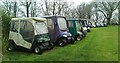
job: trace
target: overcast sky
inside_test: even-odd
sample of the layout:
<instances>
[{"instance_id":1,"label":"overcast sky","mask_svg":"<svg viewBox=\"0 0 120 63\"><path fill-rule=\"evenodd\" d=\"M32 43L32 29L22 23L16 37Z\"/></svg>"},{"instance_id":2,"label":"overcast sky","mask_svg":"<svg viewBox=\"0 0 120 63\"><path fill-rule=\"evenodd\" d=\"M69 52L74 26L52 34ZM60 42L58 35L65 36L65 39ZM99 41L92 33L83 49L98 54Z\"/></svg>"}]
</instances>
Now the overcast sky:
<instances>
[{"instance_id":1,"label":"overcast sky","mask_svg":"<svg viewBox=\"0 0 120 63\"><path fill-rule=\"evenodd\" d=\"M120 1L120 0L64 0L70 2L74 2L74 5L78 5L85 2L85 3L89 3L93 1L96 2L106 1L109 2L116 2ZM18 0L0 0L1 1L20 1ZM25 1L26 0L19 0L21 1ZM40 0L34 0L37 1L42 1ZM31 1L32 0L28 0L26 1ZM53 1L55 0L50 0Z\"/></svg>"},{"instance_id":2,"label":"overcast sky","mask_svg":"<svg viewBox=\"0 0 120 63\"><path fill-rule=\"evenodd\" d=\"M66 0L69 2L74 2L75 4L73 5L78 5L85 2L85 3L89 3L93 0Z\"/></svg>"},{"instance_id":3,"label":"overcast sky","mask_svg":"<svg viewBox=\"0 0 120 63\"><path fill-rule=\"evenodd\" d=\"M74 2L76 6L77 5L78 5L85 2L85 3L89 3L93 1L96 2L102 2L100 1L106 2L104 1L111 2L116 2L120 1L120 0L66 0L69 2Z\"/></svg>"}]
</instances>

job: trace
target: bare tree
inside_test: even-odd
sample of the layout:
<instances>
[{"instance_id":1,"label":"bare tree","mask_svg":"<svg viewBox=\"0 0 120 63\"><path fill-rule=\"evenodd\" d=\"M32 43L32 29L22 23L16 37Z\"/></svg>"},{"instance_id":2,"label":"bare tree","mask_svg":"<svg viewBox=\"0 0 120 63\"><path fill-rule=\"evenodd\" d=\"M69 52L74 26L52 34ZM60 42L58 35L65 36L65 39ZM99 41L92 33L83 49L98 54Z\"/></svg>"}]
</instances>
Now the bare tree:
<instances>
[{"instance_id":1,"label":"bare tree","mask_svg":"<svg viewBox=\"0 0 120 63\"><path fill-rule=\"evenodd\" d=\"M56 5L56 1L54 0L53 3L52 8L53 6L52 15L55 15Z\"/></svg>"},{"instance_id":2,"label":"bare tree","mask_svg":"<svg viewBox=\"0 0 120 63\"><path fill-rule=\"evenodd\" d=\"M41 6L42 10L45 16L46 15L64 15L65 12L69 6L68 2L63 0L52 0L54 1L48 0L43 0L43 4Z\"/></svg>"},{"instance_id":3,"label":"bare tree","mask_svg":"<svg viewBox=\"0 0 120 63\"><path fill-rule=\"evenodd\" d=\"M52 6L50 0L43 0L42 4L41 5L42 10L45 16L46 15L50 15L51 10Z\"/></svg>"},{"instance_id":4,"label":"bare tree","mask_svg":"<svg viewBox=\"0 0 120 63\"><path fill-rule=\"evenodd\" d=\"M9 12L7 13L11 16L12 5L10 1L9 3L7 0L3 2L3 5L6 12Z\"/></svg>"},{"instance_id":5,"label":"bare tree","mask_svg":"<svg viewBox=\"0 0 120 63\"><path fill-rule=\"evenodd\" d=\"M31 17L37 17L38 16L38 14L40 12L41 9L39 9L39 7L37 5L36 1L32 1L32 3L31 2L30 13L31 13ZM39 10L37 11L37 10ZM39 12L38 12L39 11Z\"/></svg>"},{"instance_id":6,"label":"bare tree","mask_svg":"<svg viewBox=\"0 0 120 63\"><path fill-rule=\"evenodd\" d=\"M118 3L118 15L119 25L120 23L120 0Z\"/></svg>"},{"instance_id":7,"label":"bare tree","mask_svg":"<svg viewBox=\"0 0 120 63\"><path fill-rule=\"evenodd\" d=\"M110 24L111 19L113 11L115 11L117 9L118 3L116 2L100 2L95 5L98 5L97 9L98 7L98 11L102 12L107 20L108 24Z\"/></svg>"},{"instance_id":8,"label":"bare tree","mask_svg":"<svg viewBox=\"0 0 120 63\"><path fill-rule=\"evenodd\" d=\"M14 4L13 9L14 7L13 14L14 12L14 17L17 17L17 2L13 2Z\"/></svg>"},{"instance_id":9,"label":"bare tree","mask_svg":"<svg viewBox=\"0 0 120 63\"><path fill-rule=\"evenodd\" d=\"M98 19L98 15L99 15L97 11L97 6L98 8L97 4L96 6L94 1L93 5L95 9L94 13L95 11L95 16L96 18L95 20L97 23Z\"/></svg>"},{"instance_id":10,"label":"bare tree","mask_svg":"<svg viewBox=\"0 0 120 63\"><path fill-rule=\"evenodd\" d=\"M3 7L7 10L5 11L9 12L11 17L17 17L17 8L18 10L17 2L15 1L11 1L5 0L7 1L3 1Z\"/></svg>"},{"instance_id":11,"label":"bare tree","mask_svg":"<svg viewBox=\"0 0 120 63\"><path fill-rule=\"evenodd\" d=\"M86 14L86 18L89 19L91 18L92 12L92 4L87 4L85 7Z\"/></svg>"},{"instance_id":12,"label":"bare tree","mask_svg":"<svg viewBox=\"0 0 120 63\"><path fill-rule=\"evenodd\" d=\"M78 6L77 7L77 14L79 17L80 18L85 18L90 19L91 17L92 9L92 5L90 4L86 4L84 3Z\"/></svg>"},{"instance_id":13,"label":"bare tree","mask_svg":"<svg viewBox=\"0 0 120 63\"><path fill-rule=\"evenodd\" d=\"M26 9L26 17L29 17L29 10L31 5L31 1L27 1L27 0L25 2L21 2L21 3Z\"/></svg>"}]
</instances>

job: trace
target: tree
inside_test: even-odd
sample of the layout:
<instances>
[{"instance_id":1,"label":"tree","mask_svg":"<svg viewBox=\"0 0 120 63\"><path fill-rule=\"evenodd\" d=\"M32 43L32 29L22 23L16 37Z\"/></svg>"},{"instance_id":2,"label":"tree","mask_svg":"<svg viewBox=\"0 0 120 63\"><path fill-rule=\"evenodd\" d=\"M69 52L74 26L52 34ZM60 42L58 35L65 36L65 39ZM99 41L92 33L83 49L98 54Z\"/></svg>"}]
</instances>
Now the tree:
<instances>
[{"instance_id":1,"label":"tree","mask_svg":"<svg viewBox=\"0 0 120 63\"><path fill-rule=\"evenodd\" d=\"M14 17L17 17L17 2L13 2L13 7L14 9L13 8Z\"/></svg>"},{"instance_id":2,"label":"tree","mask_svg":"<svg viewBox=\"0 0 120 63\"><path fill-rule=\"evenodd\" d=\"M15 1L12 2L12 1L7 2L9 1L7 0L1 3L3 3L4 10L5 8L8 13L9 11L10 16L13 17L17 17L17 8L18 10L17 2Z\"/></svg>"},{"instance_id":3,"label":"tree","mask_svg":"<svg viewBox=\"0 0 120 63\"><path fill-rule=\"evenodd\" d=\"M83 11L85 6L85 3L82 4L78 6L77 5L77 10L78 18L84 18L85 12Z\"/></svg>"},{"instance_id":4,"label":"tree","mask_svg":"<svg viewBox=\"0 0 120 63\"><path fill-rule=\"evenodd\" d=\"M46 15L66 15L63 13L66 13L68 7L70 7L69 3L67 1L61 0L52 0L54 1L48 0L43 0L42 4L41 5L42 10L45 16Z\"/></svg>"},{"instance_id":5,"label":"tree","mask_svg":"<svg viewBox=\"0 0 120 63\"><path fill-rule=\"evenodd\" d=\"M78 18L87 19L85 18L90 19L92 15L92 13L91 15L92 11L92 5L90 4L86 4L84 3L78 6L77 7L77 15L80 17Z\"/></svg>"},{"instance_id":6,"label":"tree","mask_svg":"<svg viewBox=\"0 0 120 63\"><path fill-rule=\"evenodd\" d=\"M97 6L98 10L98 11L102 12L107 20L108 24L110 24L111 19L113 11L115 11L117 9L118 5L118 3L116 2L100 2L96 4L98 7Z\"/></svg>"},{"instance_id":7,"label":"tree","mask_svg":"<svg viewBox=\"0 0 120 63\"><path fill-rule=\"evenodd\" d=\"M40 6L38 6L36 1L32 1L31 4L30 11L31 15L30 13L31 17L36 17L41 13L39 13L41 9L38 7Z\"/></svg>"},{"instance_id":8,"label":"tree","mask_svg":"<svg viewBox=\"0 0 120 63\"><path fill-rule=\"evenodd\" d=\"M41 8L43 13L43 15L50 15L51 10L52 6L50 0L41 0L43 1L39 4L41 4Z\"/></svg>"},{"instance_id":9,"label":"tree","mask_svg":"<svg viewBox=\"0 0 120 63\"><path fill-rule=\"evenodd\" d=\"M26 0L25 2L21 2L21 3L26 9L26 17L29 17L29 11L31 4L31 0L29 1Z\"/></svg>"},{"instance_id":10,"label":"tree","mask_svg":"<svg viewBox=\"0 0 120 63\"><path fill-rule=\"evenodd\" d=\"M120 0L118 3L118 15L119 25L120 23Z\"/></svg>"}]
</instances>

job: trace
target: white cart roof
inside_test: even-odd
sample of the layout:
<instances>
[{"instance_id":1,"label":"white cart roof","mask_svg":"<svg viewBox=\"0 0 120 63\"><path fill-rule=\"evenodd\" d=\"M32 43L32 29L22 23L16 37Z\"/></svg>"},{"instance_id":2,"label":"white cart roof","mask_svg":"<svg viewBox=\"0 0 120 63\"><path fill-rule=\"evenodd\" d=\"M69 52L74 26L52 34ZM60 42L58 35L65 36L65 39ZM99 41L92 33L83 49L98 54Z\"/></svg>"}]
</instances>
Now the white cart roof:
<instances>
[{"instance_id":1,"label":"white cart roof","mask_svg":"<svg viewBox=\"0 0 120 63\"><path fill-rule=\"evenodd\" d=\"M29 20L42 21L46 21L46 19L45 18L35 17L27 17L25 18L12 18L12 21L16 20L14 21L21 20Z\"/></svg>"}]
</instances>

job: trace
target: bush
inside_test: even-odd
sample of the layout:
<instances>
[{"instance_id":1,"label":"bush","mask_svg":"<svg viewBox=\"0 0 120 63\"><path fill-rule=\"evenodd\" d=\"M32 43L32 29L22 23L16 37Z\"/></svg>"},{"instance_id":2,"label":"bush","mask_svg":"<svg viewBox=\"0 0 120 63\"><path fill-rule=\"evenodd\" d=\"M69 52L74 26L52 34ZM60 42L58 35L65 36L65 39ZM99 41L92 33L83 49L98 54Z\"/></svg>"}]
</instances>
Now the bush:
<instances>
[{"instance_id":1,"label":"bush","mask_svg":"<svg viewBox=\"0 0 120 63\"><path fill-rule=\"evenodd\" d=\"M7 45L8 45L9 32L10 28L10 22L11 18L10 17L10 13L9 12L5 12L7 11L3 9L1 11L2 24L2 46L3 44L2 49L3 47L2 52L5 53Z\"/></svg>"}]
</instances>

